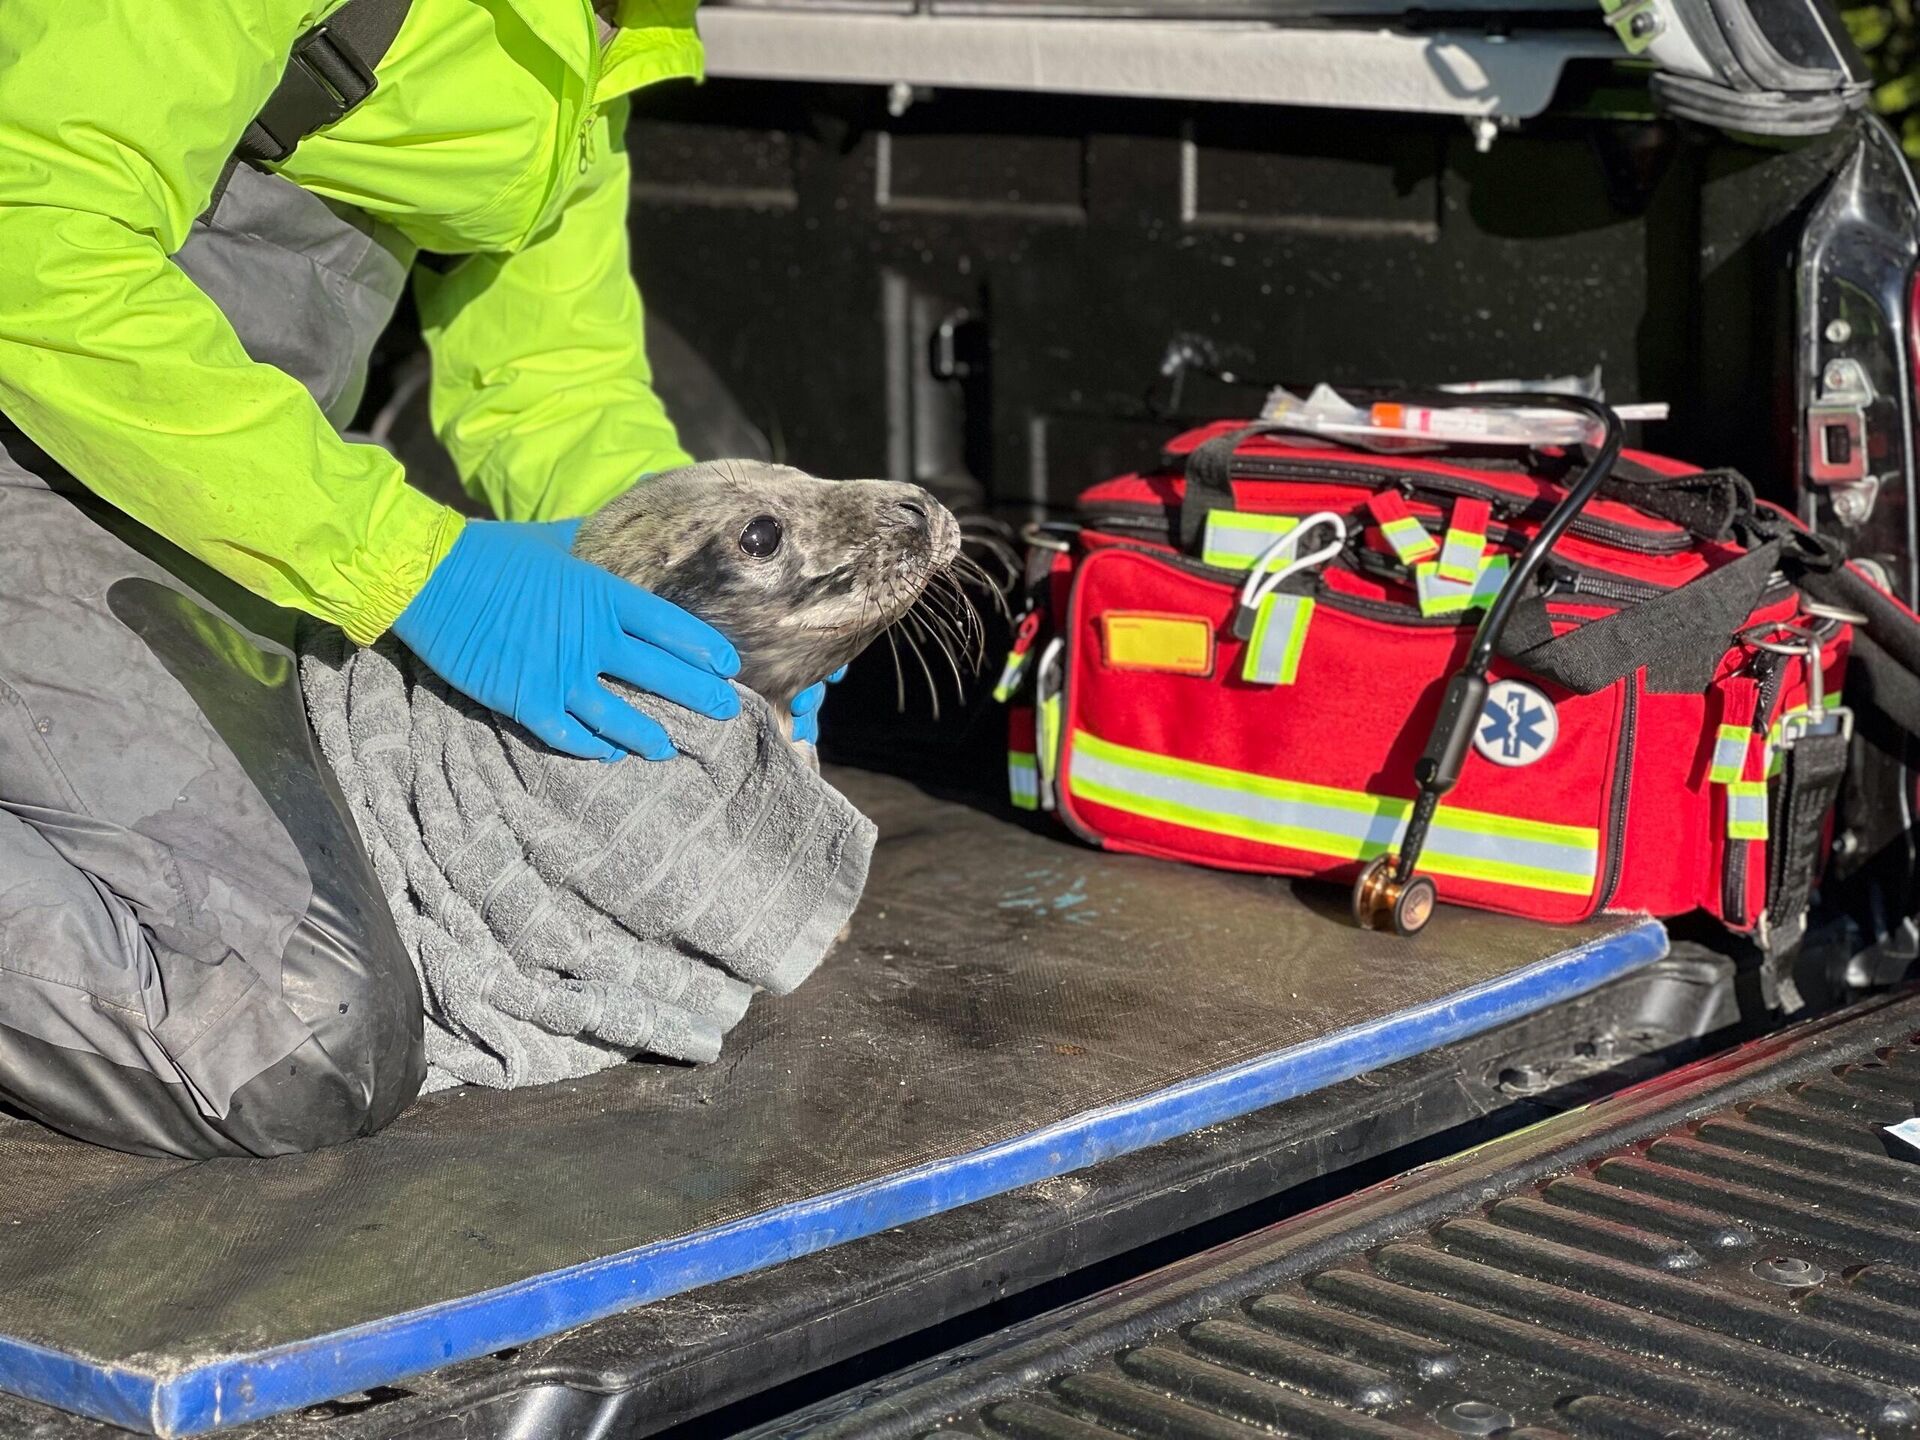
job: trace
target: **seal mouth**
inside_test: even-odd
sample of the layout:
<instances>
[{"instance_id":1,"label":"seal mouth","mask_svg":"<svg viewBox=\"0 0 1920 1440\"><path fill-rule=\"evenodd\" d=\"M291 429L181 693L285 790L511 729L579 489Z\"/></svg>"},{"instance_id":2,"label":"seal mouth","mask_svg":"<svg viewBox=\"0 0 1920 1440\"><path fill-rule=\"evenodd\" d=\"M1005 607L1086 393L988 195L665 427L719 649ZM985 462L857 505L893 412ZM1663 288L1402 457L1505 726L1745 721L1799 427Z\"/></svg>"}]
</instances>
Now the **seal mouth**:
<instances>
[{"instance_id":1,"label":"seal mouth","mask_svg":"<svg viewBox=\"0 0 1920 1440\"><path fill-rule=\"evenodd\" d=\"M912 584L912 600L876 634L887 640L895 664L897 705L905 709L906 671L901 644L916 663L927 685L934 720L941 718L941 688L935 672L942 667L953 681L955 698L964 703L970 681L979 677L986 663L987 627L969 589L983 589L999 612L1008 615L1007 598L1000 584L963 549L960 524L942 509L943 522L932 537L924 566Z\"/></svg>"}]
</instances>

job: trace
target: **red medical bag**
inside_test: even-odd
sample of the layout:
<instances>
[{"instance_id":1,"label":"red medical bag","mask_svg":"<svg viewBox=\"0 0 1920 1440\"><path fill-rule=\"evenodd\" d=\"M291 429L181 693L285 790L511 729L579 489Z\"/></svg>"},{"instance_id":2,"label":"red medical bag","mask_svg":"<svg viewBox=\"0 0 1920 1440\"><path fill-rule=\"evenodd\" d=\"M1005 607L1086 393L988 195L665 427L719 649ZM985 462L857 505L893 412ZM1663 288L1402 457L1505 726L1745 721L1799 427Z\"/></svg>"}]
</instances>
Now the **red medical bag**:
<instances>
[{"instance_id":1,"label":"red medical bag","mask_svg":"<svg viewBox=\"0 0 1920 1440\"><path fill-rule=\"evenodd\" d=\"M1366 862L1396 849L1416 794L1415 763L1483 611L1578 469L1578 457L1381 455L1224 422L1176 438L1157 469L1100 483L1081 496L1079 525L1042 531L1031 599L1000 689L1011 704L1010 780L1016 805L1051 809L1080 836L1107 848L1240 870L1352 882ZM1553 545L1514 609L1461 777L1438 809L1418 865L1445 901L1544 920L1575 921L1605 908L1671 915L1702 908L1739 931L1802 923L1848 751L1849 718L1838 697L1852 632L1844 613L1820 612L1780 572L1797 527L1753 498L1740 477L1627 451L1606 486ZM1219 481L1189 491L1188 460L1207 443Z\"/></svg>"}]
</instances>

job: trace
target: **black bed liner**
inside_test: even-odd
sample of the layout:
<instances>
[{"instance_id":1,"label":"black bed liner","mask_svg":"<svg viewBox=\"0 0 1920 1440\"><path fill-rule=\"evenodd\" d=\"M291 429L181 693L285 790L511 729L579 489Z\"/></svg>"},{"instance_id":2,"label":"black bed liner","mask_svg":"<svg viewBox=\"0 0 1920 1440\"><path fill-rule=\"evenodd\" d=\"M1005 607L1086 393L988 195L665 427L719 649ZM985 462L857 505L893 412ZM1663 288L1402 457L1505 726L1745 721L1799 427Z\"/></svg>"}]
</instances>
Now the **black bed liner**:
<instances>
[{"instance_id":1,"label":"black bed liner","mask_svg":"<svg viewBox=\"0 0 1920 1440\"><path fill-rule=\"evenodd\" d=\"M955 1342L954 1328L975 1335L1100 1287L1337 1196L1370 1179L1554 1115L1589 1093L1672 1065L1734 1020L1726 963L1682 954L1560 1006L1287 1103L1050 1181L598 1322L553 1338L295 1414L222 1433L222 1440L488 1440L492 1437L722 1435ZM7 1440L125 1440L125 1432L0 1393L0 1436Z\"/></svg>"},{"instance_id":2,"label":"black bed liner","mask_svg":"<svg viewBox=\"0 0 1920 1440\"><path fill-rule=\"evenodd\" d=\"M1337 1437L1497 1435L1505 1438L1910 1435L1920 1411L1920 1163L1881 1129L1920 1110L1920 996L1910 992L1743 1048L1257 1234L755 1432L762 1437L957 1435L1062 1440L1146 1435L1229 1440L1263 1434Z\"/></svg>"},{"instance_id":3,"label":"black bed liner","mask_svg":"<svg viewBox=\"0 0 1920 1440\"><path fill-rule=\"evenodd\" d=\"M1013 1046L1040 1059L1027 1084L1044 1101L1094 1063L1137 1088L1156 1054L1186 1073L1208 1047L1245 1046L1260 1014L1309 1038L1338 1026L1386 955L1335 916L1338 893L1290 898L1286 884L1098 855L892 780L843 777L883 829L870 900L844 957L788 1001L756 1007L727 1064L704 1071L605 1073L579 1085L514 1096L435 1097L380 1138L301 1160L188 1167L88 1151L0 1121L0 1189L21 1227L0 1229L0 1254L12 1256L7 1326L50 1315L76 1346L102 1347L129 1332L198 1335L238 1306L258 1322L243 1338L261 1346L381 1290L409 1307L461 1292L422 1266L497 1265L576 1234L557 1223L582 1212L605 1233L627 1212L657 1207L807 1162L807 1146L833 1143L844 1164L869 1164L892 1133L847 1120L876 1113L895 1127L941 1111L937 1096L973 1095L970 1124L996 1126L1025 1099L986 1062ZM1684 955L1640 967L1449 1045L1442 1030L1409 1059L952 1212L360 1393L228 1433L281 1436L645 1434L684 1422L1011 1295L1259 1202L1277 1207L1122 1262L1131 1274L1387 1172L1351 1172L1413 1145L1448 1154L1462 1125L1477 1139L1540 1115L1539 1092L1638 1055L1650 1067L1729 1018L1727 964ZM1396 960L1396 1004L1430 981L1451 994L1478 976L1511 974L1584 937L1461 912ZM0 1437L97 1435L100 1427L0 1397ZM1180 1006L1127 1002L1141 1020L1096 1032L1094 1000L1153 982L1177 985ZM1010 1004L1008 986L1039 987L1066 964L1107 980L1055 990L1073 1003ZM695 1132L654 1111L689 1096L707 1122ZM747 1097L750 1074L763 1073L761 1113L713 1119ZM873 1105L880 1081L922 1099ZM218 1217L219 1253L196 1247L208 1217ZM824 1049L813 1042L828 1031L863 1041ZM1237 975L1226 1009L1208 999Z\"/></svg>"}]
</instances>

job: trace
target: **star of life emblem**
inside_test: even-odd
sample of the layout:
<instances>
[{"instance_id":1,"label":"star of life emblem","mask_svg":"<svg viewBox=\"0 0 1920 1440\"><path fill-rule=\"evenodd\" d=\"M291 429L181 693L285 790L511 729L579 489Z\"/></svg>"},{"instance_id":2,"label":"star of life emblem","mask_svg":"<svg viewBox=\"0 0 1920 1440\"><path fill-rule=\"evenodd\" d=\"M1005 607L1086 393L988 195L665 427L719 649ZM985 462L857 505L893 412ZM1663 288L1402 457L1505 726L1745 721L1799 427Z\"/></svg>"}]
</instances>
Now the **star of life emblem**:
<instances>
[{"instance_id":1,"label":"star of life emblem","mask_svg":"<svg viewBox=\"0 0 1920 1440\"><path fill-rule=\"evenodd\" d=\"M1549 752L1558 734L1558 719L1555 707L1540 690L1519 681L1505 680L1491 686L1474 739L1474 748L1487 759L1506 768L1531 765Z\"/></svg>"}]
</instances>

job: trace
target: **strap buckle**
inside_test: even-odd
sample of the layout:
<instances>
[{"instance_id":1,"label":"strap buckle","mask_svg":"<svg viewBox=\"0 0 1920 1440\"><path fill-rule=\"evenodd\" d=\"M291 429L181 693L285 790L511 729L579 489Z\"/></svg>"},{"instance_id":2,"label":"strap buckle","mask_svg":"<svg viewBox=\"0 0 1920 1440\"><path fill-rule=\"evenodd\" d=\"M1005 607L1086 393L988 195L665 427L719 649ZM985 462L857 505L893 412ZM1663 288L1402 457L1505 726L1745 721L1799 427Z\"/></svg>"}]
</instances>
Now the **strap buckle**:
<instances>
[{"instance_id":1,"label":"strap buckle","mask_svg":"<svg viewBox=\"0 0 1920 1440\"><path fill-rule=\"evenodd\" d=\"M295 43L282 79L244 137L248 159L274 163L286 159L304 138L344 117L371 94L378 84L373 72L347 42L336 40L325 23L311 29Z\"/></svg>"},{"instance_id":2,"label":"strap buckle","mask_svg":"<svg viewBox=\"0 0 1920 1440\"><path fill-rule=\"evenodd\" d=\"M1855 715L1844 705L1827 706L1821 638L1809 627L1791 622L1762 622L1741 632L1739 639L1753 647L1777 654L1804 658L1808 668L1808 699L1805 709L1783 717L1774 747L1781 752L1790 751L1800 739L1810 735L1839 734L1844 740L1851 741Z\"/></svg>"}]
</instances>

